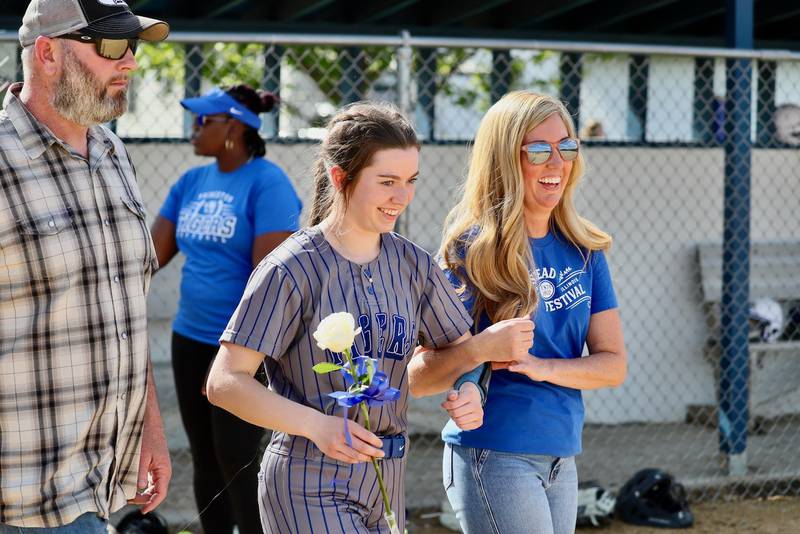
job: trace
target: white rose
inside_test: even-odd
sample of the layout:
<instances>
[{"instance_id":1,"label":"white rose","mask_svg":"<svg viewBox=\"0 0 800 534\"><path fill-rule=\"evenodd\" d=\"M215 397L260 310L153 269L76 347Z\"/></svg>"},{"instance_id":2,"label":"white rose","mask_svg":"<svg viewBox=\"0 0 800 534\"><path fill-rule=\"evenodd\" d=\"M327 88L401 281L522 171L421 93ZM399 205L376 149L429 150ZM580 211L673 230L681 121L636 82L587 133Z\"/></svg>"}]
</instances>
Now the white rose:
<instances>
[{"instance_id":1,"label":"white rose","mask_svg":"<svg viewBox=\"0 0 800 534\"><path fill-rule=\"evenodd\" d=\"M337 312L329 315L322 320L313 334L318 346L322 349L327 349L337 353L341 353L351 347L355 337L362 329L355 329L355 321L352 315L346 312Z\"/></svg>"}]
</instances>

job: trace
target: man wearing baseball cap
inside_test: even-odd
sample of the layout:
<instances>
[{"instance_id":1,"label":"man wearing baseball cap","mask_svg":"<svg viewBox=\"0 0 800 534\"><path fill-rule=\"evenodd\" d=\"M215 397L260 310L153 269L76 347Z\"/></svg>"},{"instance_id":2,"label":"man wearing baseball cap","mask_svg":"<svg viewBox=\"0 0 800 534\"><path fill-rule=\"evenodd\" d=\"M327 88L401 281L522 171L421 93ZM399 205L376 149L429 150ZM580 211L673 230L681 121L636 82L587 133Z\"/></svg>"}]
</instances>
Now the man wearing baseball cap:
<instances>
[{"instance_id":1,"label":"man wearing baseball cap","mask_svg":"<svg viewBox=\"0 0 800 534\"><path fill-rule=\"evenodd\" d=\"M170 30L166 22L135 16L122 0L31 0L19 30L24 81L9 87L0 117L0 330L0 533L105 533L109 515L129 502L139 503L146 514L165 498L172 470L153 382L146 331L146 292L157 263L131 161L122 141L101 124L119 117L127 108L128 77L137 66L134 55L139 40L163 41Z\"/></svg>"}]
</instances>

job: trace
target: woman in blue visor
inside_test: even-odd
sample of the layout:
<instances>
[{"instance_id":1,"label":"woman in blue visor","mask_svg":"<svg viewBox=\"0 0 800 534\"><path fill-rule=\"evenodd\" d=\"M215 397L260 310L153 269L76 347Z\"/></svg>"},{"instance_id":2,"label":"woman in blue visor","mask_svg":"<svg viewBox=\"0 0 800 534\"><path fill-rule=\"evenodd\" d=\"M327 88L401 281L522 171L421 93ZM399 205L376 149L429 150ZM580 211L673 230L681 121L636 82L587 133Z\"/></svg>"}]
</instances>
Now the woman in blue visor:
<instances>
[{"instance_id":1,"label":"woman in blue visor","mask_svg":"<svg viewBox=\"0 0 800 534\"><path fill-rule=\"evenodd\" d=\"M236 525L240 534L261 533L257 501L258 462L254 460L264 436L264 429L252 425L209 403L205 396L204 384L208 369L219 348L219 338L239 301L252 269L274 248L299 227L301 203L290 180L281 168L265 158L265 143L258 133L262 123L258 114L273 111L279 99L271 93L255 90L245 84L222 89L215 89L203 96L183 100L180 104L196 116L191 139L195 154L215 158L212 163L187 170L172 187L151 230L160 266L164 266L180 251L186 256L181 275L179 307L173 324L172 343L172 362L179 407L192 452L195 497L204 532L230 534Z\"/></svg>"}]
</instances>

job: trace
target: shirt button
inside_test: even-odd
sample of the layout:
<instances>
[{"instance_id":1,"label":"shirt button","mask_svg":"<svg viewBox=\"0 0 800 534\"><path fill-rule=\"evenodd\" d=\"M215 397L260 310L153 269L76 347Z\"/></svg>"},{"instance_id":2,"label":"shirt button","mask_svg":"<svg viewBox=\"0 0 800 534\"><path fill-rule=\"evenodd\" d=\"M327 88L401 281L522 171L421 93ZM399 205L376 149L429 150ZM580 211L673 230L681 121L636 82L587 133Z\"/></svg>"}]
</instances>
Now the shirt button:
<instances>
[{"instance_id":1,"label":"shirt button","mask_svg":"<svg viewBox=\"0 0 800 534\"><path fill-rule=\"evenodd\" d=\"M49 222L48 220L48 226L51 228L55 227L55 223L54 220L50 220Z\"/></svg>"},{"instance_id":2,"label":"shirt button","mask_svg":"<svg viewBox=\"0 0 800 534\"><path fill-rule=\"evenodd\" d=\"M123 393L120 396L121 401L126 399L126 395L127 394Z\"/></svg>"},{"instance_id":3,"label":"shirt button","mask_svg":"<svg viewBox=\"0 0 800 534\"><path fill-rule=\"evenodd\" d=\"M128 336L126 332L122 332L120 336L122 340L126 340Z\"/></svg>"},{"instance_id":4,"label":"shirt button","mask_svg":"<svg viewBox=\"0 0 800 534\"><path fill-rule=\"evenodd\" d=\"M104 219L103 223L106 227L110 226L110 222L109 219Z\"/></svg>"},{"instance_id":5,"label":"shirt button","mask_svg":"<svg viewBox=\"0 0 800 534\"><path fill-rule=\"evenodd\" d=\"M115 283L119 283L119 276L117 275L115 275L113 279L113 280Z\"/></svg>"}]
</instances>

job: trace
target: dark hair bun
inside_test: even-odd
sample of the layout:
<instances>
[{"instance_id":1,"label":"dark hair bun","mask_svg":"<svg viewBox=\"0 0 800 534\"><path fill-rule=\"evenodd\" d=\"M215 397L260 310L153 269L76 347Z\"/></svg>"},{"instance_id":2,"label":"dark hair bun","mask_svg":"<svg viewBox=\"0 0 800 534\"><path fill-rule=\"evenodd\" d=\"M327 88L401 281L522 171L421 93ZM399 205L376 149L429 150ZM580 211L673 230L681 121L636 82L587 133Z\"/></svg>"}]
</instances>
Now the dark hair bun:
<instances>
[{"instance_id":1,"label":"dark hair bun","mask_svg":"<svg viewBox=\"0 0 800 534\"><path fill-rule=\"evenodd\" d=\"M256 90L245 83L225 88L225 92L244 105L251 111L255 113L270 112L276 107L279 102L279 97L271 92L263 90Z\"/></svg>"},{"instance_id":2,"label":"dark hair bun","mask_svg":"<svg viewBox=\"0 0 800 534\"><path fill-rule=\"evenodd\" d=\"M269 112L276 108L280 101L279 96L271 92L263 90L259 90L258 95L261 101L261 112Z\"/></svg>"}]
</instances>

